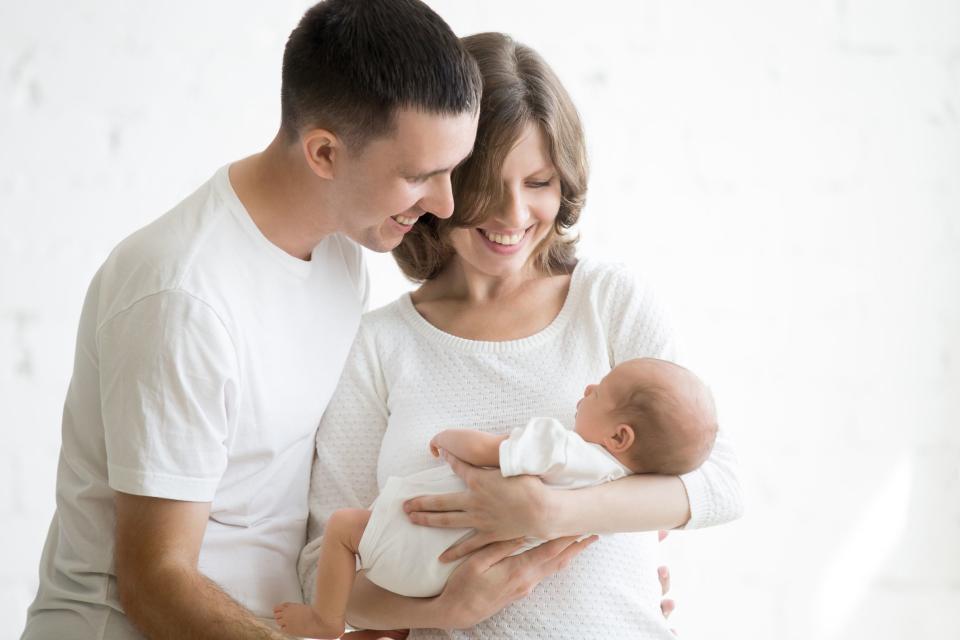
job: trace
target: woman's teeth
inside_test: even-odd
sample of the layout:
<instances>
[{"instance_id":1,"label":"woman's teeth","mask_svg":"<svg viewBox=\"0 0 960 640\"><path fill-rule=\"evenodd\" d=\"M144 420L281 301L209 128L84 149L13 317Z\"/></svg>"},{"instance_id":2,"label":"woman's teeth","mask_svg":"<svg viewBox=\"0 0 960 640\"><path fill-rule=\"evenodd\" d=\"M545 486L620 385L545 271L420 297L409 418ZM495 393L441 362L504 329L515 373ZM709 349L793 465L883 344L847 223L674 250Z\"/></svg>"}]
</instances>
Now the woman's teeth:
<instances>
[{"instance_id":1,"label":"woman's teeth","mask_svg":"<svg viewBox=\"0 0 960 640\"><path fill-rule=\"evenodd\" d=\"M525 232L509 235L493 233L481 229L481 231L487 239L498 244L509 246L518 244L525 234Z\"/></svg>"},{"instance_id":2,"label":"woman's teeth","mask_svg":"<svg viewBox=\"0 0 960 640\"><path fill-rule=\"evenodd\" d=\"M407 226L411 226L416 222L418 218L414 217L407 217L399 215L395 215L397 216L393 216L393 219L403 225Z\"/></svg>"}]
</instances>

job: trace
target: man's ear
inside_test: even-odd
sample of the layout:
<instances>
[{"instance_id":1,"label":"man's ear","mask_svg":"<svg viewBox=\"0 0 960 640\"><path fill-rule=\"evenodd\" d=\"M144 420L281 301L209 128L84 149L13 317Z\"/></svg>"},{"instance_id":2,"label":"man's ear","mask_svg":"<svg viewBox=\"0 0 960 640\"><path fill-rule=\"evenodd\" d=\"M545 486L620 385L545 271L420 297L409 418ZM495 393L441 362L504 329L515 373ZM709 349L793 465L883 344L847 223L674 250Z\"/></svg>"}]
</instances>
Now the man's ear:
<instances>
[{"instance_id":1,"label":"man's ear","mask_svg":"<svg viewBox=\"0 0 960 640\"><path fill-rule=\"evenodd\" d=\"M629 450L635 440L635 434L633 429L630 425L622 423L616 426L613 434L608 437L608 450L612 453L620 453Z\"/></svg>"},{"instance_id":2,"label":"man's ear","mask_svg":"<svg viewBox=\"0 0 960 640\"><path fill-rule=\"evenodd\" d=\"M319 177L327 179L334 179L336 172L336 164L344 154L345 148L342 140L331 131L324 129L313 129L301 135L301 148L307 163L312 172Z\"/></svg>"}]
</instances>

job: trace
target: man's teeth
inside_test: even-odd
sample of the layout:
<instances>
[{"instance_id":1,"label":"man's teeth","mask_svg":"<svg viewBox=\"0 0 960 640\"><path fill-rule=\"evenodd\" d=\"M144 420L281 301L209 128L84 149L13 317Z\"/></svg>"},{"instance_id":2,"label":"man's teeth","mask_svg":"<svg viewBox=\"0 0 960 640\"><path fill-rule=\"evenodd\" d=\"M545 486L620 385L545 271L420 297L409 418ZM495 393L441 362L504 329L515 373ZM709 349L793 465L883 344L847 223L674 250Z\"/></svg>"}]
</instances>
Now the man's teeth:
<instances>
[{"instance_id":1,"label":"man's teeth","mask_svg":"<svg viewBox=\"0 0 960 640\"><path fill-rule=\"evenodd\" d=\"M519 233L511 235L507 235L489 232L485 230L481 230L484 235L490 240L498 244L510 246L511 245L517 245L524 236L524 233Z\"/></svg>"},{"instance_id":2,"label":"man's teeth","mask_svg":"<svg viewBox=\"0 0 960 640\"><path fill-rule=\"evenodd\" d=\"M416 222L418 218L414 217L405 217L400 215L397 215L392 218L401 224L408 226L412 225Z\"/></svg>"}]
</instances>

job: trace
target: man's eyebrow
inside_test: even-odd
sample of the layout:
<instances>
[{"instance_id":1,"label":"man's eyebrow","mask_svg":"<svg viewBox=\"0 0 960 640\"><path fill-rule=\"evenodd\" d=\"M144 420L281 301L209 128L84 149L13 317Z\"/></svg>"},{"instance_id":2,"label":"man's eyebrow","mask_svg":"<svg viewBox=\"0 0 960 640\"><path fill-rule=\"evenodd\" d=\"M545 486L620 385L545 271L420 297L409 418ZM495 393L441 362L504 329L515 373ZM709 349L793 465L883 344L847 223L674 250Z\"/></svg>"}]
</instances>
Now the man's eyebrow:
<instances>
[{"instance_id":1,"label":"man's eyebrow","mask_svg":"<svg viewBox=\"0 0 960 640\"><path fill-rule=\"evenodd\" d=\"M455 165L454 167L438 169L432 171L416 174L416 173L408 175L408 179L421 180L426 180L434 176L451 172L460 166L470 158L472 154L472 148L471 152Z\"/></svg>"},{"instance_id":2,"label":"man's eyebrow","mask_svg":"<svg viewBox=\"0 0 960 640\"><path fill-rule=\"evenodd\" d=\"M434 176L446 173L453 170L452 169L439 169L425 173L415 174L408 176L410 179L421 180L426 180Z\"/></svg>"}]
</instances>

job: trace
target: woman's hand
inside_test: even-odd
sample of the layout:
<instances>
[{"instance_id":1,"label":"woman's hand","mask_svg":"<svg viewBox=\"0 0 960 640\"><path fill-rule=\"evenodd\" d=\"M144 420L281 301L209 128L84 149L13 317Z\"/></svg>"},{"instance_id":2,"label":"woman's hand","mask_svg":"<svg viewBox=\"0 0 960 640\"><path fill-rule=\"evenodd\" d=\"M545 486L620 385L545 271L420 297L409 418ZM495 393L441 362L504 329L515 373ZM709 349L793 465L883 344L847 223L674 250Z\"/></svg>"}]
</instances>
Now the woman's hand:
<instances>
[{"instance_id":1,"label":"woman's hand","mask_svg":"<svg viewBox=\"0 0 960 640\"><path fill-rule=\"evenodd\" d=\"M444 457L455 473L463 479L467 487L465 492L416 497L405 502L404 509L413 524L445 528L472 528L477 531L470 537L446 550L439 558L444 562L454 561L492 543L526 537L549 538L549 492L538 477L532 476L503 477L498 469L484 469L469 464L444 451Z\"/></svg>"},{"instance_id":2,"label":"woman's hand","mask_svg":"<svg viewBox=\"0 0 960 640\"><path fill-rule=\"evenodd\" d=\"M443 591L437 598L438 609L445 612L445 628L469 628L498 612L513 602L528 595L544 578L565 568L573 558L598 539L596 535L579 541L572 537L560 538L550 541L516 556L512 556L524 543L522 539L499 542L490 545L472 555L451 574Z\"/></svg>"},{"instance_id":3,"label":"woman's hand","mask_svg":"<svg viewBox=\"0 0 960 640\"><path fill-rule=\"evenodd\" d=\"M666 596L670 589L670 576L669 569L666 565L658 567L658 578L661 586L662 596ZM669 598L663 597L660 604L662 614L665 619L669 619L675 608L675 601ZM661 542L666 538L669 532L661 529L658 533L658 541ZM678 635L675 629L670 629L674 635Z\"/></svg>"},{"instance_id":4,"label":"woman's hand","mask_svg":"<svg viewBox=\"0 0 960 640\"><path fill-rule=\"evenodd\" d=\"M378 631L374 630L361 630L348 633L342 636L342 640L404 640L409 634L409 630Z\"/></svg>"}]
</instances>

